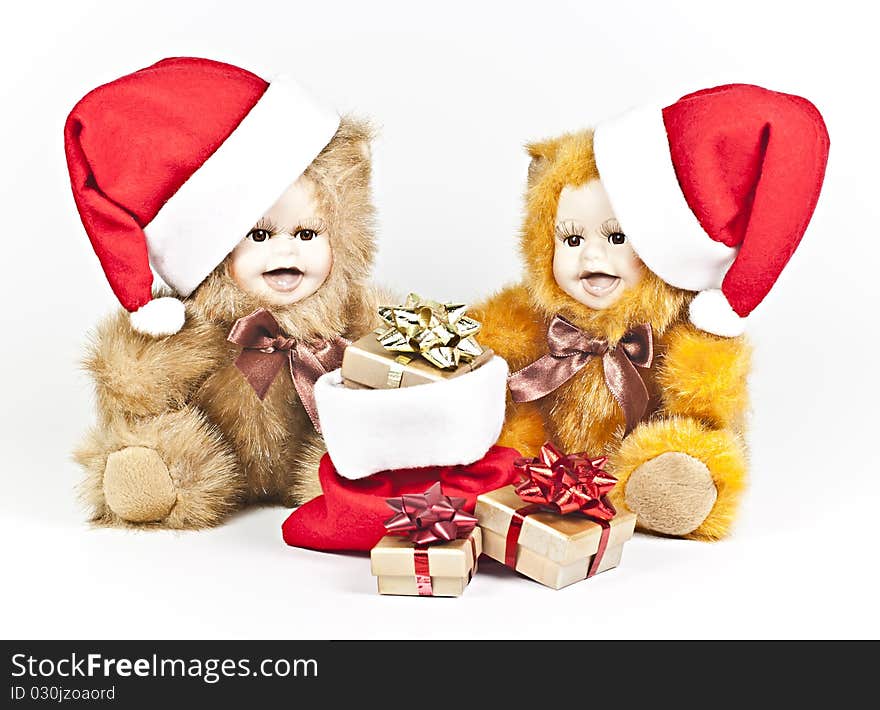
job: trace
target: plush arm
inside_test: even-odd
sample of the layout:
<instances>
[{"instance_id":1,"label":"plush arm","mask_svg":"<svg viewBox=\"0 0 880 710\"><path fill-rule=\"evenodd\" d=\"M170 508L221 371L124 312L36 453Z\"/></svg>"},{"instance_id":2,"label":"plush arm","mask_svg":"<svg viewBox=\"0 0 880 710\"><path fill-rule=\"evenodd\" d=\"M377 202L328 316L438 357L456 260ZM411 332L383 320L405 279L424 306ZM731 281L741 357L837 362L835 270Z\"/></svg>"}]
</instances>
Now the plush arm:
<instances>
[{"instance_id":1,"label":"plush arm","mask_svg":"<svg viewBox=\"0 0 880 710\"><path fill-rule=\"evenodd\" d=\"M129 324L129 313L122 311L104 320L93 335L84 366L95 382L99 413L104 418L122 417L127 419L150 416L182 408L205 378L221 364L228 351L223 336L217 328L189 317L182 331L164 338L153 338L134 331Z\"/></svg>"},{"instance_id":2,"label":"plush arm","mask_svg":"<svg viewBox=\"0 0 880 710\"><path fill-rule=\"evenodd\" d=\"M476 338L483 347L490 348L507 361L511 371L517 371L547 352L546 326L530 303L525 286L518 285L507 288L495 294L488 299L471 307L468 312L470 316L481 322L482 327Z\"/></svg>"},{"instance_id":3,"label":"plush arm","mask_svg":"<svg viewBox=\"0 0 880 710\"><path fill-rule=\"evenodd\" d=\"M362 287L353 289L345 308L345 320L343 336L353 341L358 339L375 329L383 326L383 322L378 315L379 306L402 303L403 299L386 288L370 283Z\"/></svg>"},{"instance_id":4,"label":"plush arm","mask_svg":"<svg viewBox=\"0 0 880 710\"><path fill-rule=\"evenodd\" d=\"M476 339L485 347L490 348L507 361L511 372L518 370L534 361L547 352L546 325L532 305L525 287L518 285L503 289L486 300L473 306L467 314L481 322L482 328ZM535 456L543 443L548 439L540 402L513 403L508 392L504 427L497 444L517 449L523 456Z\"/></svg>"},{"instance_id":5,"label":"plush arm","mask_svg":"<svg viewBox=\"0 0 880 710\"><path fill-rule=\"evenodd\" d=\"M751 348L744 338L722 338L702 332L690 325L682 325L673 328L665 337L665 353L661 356L657 374L664 410L668 414L689 416L699 418L715 428L731 427L739 429L748 406L747 381L751 357Z\"/></svg>"}]
</instances>

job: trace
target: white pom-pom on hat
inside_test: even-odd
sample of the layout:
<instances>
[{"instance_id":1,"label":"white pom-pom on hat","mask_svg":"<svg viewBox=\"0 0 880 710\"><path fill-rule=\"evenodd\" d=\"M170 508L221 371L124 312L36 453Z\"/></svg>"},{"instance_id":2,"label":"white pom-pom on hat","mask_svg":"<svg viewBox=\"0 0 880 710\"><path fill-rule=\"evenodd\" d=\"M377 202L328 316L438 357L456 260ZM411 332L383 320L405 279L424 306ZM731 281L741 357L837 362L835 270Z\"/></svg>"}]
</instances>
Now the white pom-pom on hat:
<instances>
[{"instance_id":1,"label":"white pom-pom on hat","mask_svg":"<svg viewBox=\"0 0 880 710\"><path fill-rule=\"evenodd\" d=\"M153 299L137 310L130 313L130 323L136 331L154 337L163 337L179 332L185 323L185 305L179 300L172 297L162 297Z\"/></svg>"},{"instance_id":2,"label":"white pom-pom on hat","mask_svg":"<svg viewBox=\"0 0 880 710\"><path fill-rule=\"evenodd\" d=\"M747 319L738 315L732 308L724 294L720 289L709 289L698 293L692 301L689 308L689 318L694 325L704 331L724 337L736 337L744 333Z\"/></svg>"}]
</instances>

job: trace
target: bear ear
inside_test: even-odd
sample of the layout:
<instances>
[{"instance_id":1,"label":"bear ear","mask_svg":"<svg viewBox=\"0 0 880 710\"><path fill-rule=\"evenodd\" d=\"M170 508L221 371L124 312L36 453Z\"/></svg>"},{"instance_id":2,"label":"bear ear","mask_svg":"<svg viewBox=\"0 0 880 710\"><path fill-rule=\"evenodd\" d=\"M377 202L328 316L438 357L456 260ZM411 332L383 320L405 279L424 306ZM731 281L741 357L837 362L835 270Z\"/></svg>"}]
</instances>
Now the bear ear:
<instances>
[{"instance_id":1,"label":"bear ear","mask_svg":"<svg viewBox=\"0 0 880 710\"><path fill-rule=\"evenodd\" d=\"M367 162L371 161L372 157L371 141L368 137L359 141L357 145L360 154L363 160Z\"/></svg>"},{"instance_id":2,"label":"bear ear","mask_svg":"<svg viewBox=\"0 0 880 710\"><path fill-rule=\"evenodd\" d=\"M528 171L528 176L527 180L530 187L535 184L540 177L555 158L559 144L555 141L544 141L527 144L526 149L531 159Z\"/></svg>"},{"instance_id":3,"label":"bear ear","mask_svg":"<svg viewBox=\"0 0 880 710\"><path fill-rule=\"evenodd\" d=\"M376 135L376 130L368 120L347 114L341 117L340 126L337 132L337 136L341 143L349 145L363 162L370 162L372 155L371 145Z\"/></svg>"},{"instance_id":4,"label":"bear ear","mask_svg":"<svg viewBox=\"0 0 880 710\"><path fill-rule=\"evenodd\" d=\"M346 183L362 184L370 178L372 156L371 144L375 134L373 127L368 121L349 115L343 115L336 133L310 167L313 176L329 185L341 186Z\"/></svg>"}]
</instances>

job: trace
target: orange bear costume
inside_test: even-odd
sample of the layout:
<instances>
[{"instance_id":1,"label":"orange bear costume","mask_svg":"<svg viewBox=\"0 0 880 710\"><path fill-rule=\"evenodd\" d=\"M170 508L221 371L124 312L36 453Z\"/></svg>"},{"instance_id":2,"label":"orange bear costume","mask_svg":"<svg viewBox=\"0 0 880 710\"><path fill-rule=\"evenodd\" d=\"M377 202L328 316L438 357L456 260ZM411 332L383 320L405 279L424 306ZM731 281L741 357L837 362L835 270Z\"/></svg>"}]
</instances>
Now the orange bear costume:
<instances>
[{"instance_id":1,"label":"orange bear costume","mask_svg":"<svg viewBox=\"0 0 880 710\"><path fill-rule=\"evenodd\" d=\"M728 85L691 94L664 108L642 107L597 127L528 146L531 160L520 244L525 266L523 283L506 288L472 310L483 325L480 341L506 359L513 371L505 425L499 442L532 457L545 440L555 440L564 450L609 456L608 470L620 479L611 500L636 512L640 528L663 534L715 540L729 532L746 481L747 457L743 438L751 348L742 335L746 318L768 293L803 235L816 204L823 179L829 143L824 123L814 106L802 98L747 85ZM627 282L624 271L590 265L618 261L625 244L631 245L637 275ZM569 219L586 198L611 210L604 221Z\"/></svg>"}]
</instances>

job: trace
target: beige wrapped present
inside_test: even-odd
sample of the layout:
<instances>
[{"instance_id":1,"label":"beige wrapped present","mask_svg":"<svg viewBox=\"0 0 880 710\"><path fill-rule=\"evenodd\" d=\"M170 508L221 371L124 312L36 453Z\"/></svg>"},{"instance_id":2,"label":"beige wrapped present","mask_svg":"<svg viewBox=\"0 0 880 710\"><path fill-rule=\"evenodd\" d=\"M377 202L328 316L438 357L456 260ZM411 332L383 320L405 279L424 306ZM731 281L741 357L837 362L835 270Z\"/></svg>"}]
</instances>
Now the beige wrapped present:
<instances>
[{"instance_id":1,"label":"beige wrapped present","mask_svg":"<svg viewBox=\"0 0 880 710\"><path fill-rule=\"evenodd\" d=\"M469 537L420 547L407 538L395 535L387 535L371 550L371 572L377 579L379 594L426 596L460 596L476 571L478 558L482 551L482 536L479 528L474 528Z\"/></svg>"},{"instance_id":2,"label":"beige wrapped present","mask_svg":"<svg viewBox=\"0 0 880 710\"><path fill-rule=\"evenodd\" d=\"M486 349L473 360L467 363L463 362L455 369L439 369L418 355L405 353L397 353L387 350L377 339L377 335L382 332L378 330L363 337L346 347L341 368L343 384L348 388L359 389L392 389L430 383L454 378L473 371L492 359L494 352L490 349Z\"/></svg>"},{"instance_id":3,"label":"beige wrapped present","mask_svg":"<svg viewBox=\"0 0 880 710\"><path fill-rule=\"evenodd\" d=\"M603 526L579 514L562 515L542 511L525 516L515 550L515 570L547 586L558 589L587 578L600 545ZM516 493L513 485L478 496L475 510L483 535L483 553L506 565L507 536L515 512L527 505ZM624 543L632 537L637 517L629 511L619 511L611 521L606 548L595 573L611 569L619 564Z\"/></svg>"}]
</instances>

